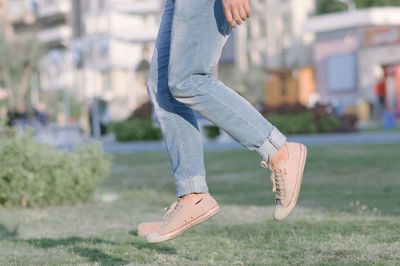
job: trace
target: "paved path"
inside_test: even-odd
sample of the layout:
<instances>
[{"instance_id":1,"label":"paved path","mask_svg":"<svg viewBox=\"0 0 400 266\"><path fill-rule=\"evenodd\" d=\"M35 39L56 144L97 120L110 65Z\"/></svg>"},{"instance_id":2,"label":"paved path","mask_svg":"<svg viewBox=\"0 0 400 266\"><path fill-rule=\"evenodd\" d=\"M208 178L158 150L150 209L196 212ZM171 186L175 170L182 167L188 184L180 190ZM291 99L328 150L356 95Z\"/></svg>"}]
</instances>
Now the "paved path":
<instances>
[{"instance_id":1,"label":"paved path","mask_svg":"<svg viewBox=\"0 0 400 266\"><path fill-rule=\"evenodd\" d=\"M400 143L400 131L388 131L384 132L353 133L341 134L332 134L310 135L292 135L288 136L289 141L294 141L303 143L310 146L314 146L338 144L344 145L365 144L399 143ZM118 143L111 140L104 140L102 143L104 150L108 153L125 153L148 152L155 152L164 151L164 145L161 141L143 142L138 142ZM235 150L243 148L233 140L229 141L221 142L214 142L212 141L204 143L204 149L207 151L214 151Z\"/></svg>"}]
</instances>

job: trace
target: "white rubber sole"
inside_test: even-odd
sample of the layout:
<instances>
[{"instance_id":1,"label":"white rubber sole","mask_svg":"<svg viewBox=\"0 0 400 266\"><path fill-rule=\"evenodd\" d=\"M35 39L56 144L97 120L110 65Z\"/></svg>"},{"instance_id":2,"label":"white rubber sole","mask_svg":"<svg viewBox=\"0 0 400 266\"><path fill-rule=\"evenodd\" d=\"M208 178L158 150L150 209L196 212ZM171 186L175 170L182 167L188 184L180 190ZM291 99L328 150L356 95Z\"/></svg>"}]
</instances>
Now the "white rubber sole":
<instances>
[{"instance_id":1,"label":"white rubber sole","mask_svg":"<svg viewBox=\"0 0 400 266\"><path fill-rule=\"evenodd\" d=\"M211 209L194 220L177 229L170 233L163 235L158 235L157 233L148 235L146 239L147 243L159 243L174 239L175 238L196 225L209 219L215 215L220 211L220 207L217 205Z\"/></svg>"}]
</instances>

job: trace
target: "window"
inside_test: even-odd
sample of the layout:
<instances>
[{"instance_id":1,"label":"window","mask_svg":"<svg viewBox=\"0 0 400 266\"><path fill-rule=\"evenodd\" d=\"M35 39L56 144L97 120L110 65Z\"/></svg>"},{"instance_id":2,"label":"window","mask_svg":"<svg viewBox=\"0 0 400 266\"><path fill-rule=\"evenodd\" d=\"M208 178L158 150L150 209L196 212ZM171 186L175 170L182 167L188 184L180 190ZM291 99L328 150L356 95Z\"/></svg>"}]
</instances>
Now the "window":
<instances>
[{"instance_id":1,"label":"window","mask_svg":"<svg viewBox=\"0 0 400 266\"><path fill-rule=\"evenodd\" d=\"M327 89L332 92L343 92L348 91L355 90L356 86L356 55L353 53L349 54L344 54L332 56L327 58L326 65L326 75L327 73L326 85Z\"/></svg>"},{"instance_id":2,"label":"window","mask_svg":"<svg viewBox=\"0 0 400 266\"><path fill-rule=\"evenodd\" d=\"M101 57L107 56L107 55L109 51L109 45L110 47L109 38L106 36L104 36L99 39L99 53Z\"/></svg>"},{"instance_id":3,"label":"window","mask_svg":"<svg viewBox=\"0 0 400 266\"><path fill-rule=\"evenodd\" d=\"M102 81L103 88L103 92L110 91L112 90L111 75L109 71L105 71L107 72L102 72L100 73Z\"/></svg>"}]
</instances>

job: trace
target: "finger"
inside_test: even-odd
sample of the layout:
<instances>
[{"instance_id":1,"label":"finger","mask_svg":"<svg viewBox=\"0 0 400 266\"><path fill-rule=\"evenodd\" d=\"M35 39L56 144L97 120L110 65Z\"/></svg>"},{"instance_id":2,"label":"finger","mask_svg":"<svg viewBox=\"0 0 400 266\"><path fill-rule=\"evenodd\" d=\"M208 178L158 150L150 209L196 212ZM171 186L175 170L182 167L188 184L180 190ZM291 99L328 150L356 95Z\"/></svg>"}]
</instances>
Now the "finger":
<instances>
[{"instance_id":1,"label":"finger","mask_svg":"<svg viewBox=\"0 0 400 266\"><path fill-rule=\"evenodd\" d=\"M235 27L235 23L233 18L231 10L229 8L225 8L224 11L227 22L229 23L231 27Z\"/></svg>"},{"instance_id":2,"label":"finger","mask_svg":"<svg viewBox=\"0 0 400 266\"><path fill-rule=\"evenodd\" d=\"M249 18L251 14L251 10L249 2L249 0L245 0L244 2L244 6L247 18Z\"/></svg>"},{"instance_id":3,"label":"finger","mask_svg":"<svg viewBox=\"0 0 400 266\"><path fill-rule=\"evenodd\" d=\"M238 8L239 9L237 6L235 7L231 10L232 12L233 18L236 23L236 24L241 25L242 21L242 20L240 16Z\"/></svg>"},{"instance_id":4,"label":"finger","mask_svg":"<svg viewBox=\"0 0 400 266\"><path fill-rule=\"evenodd\" d=\"M246 21L247 17L247 16L244 6L240 6L239 8L239 12L240 18L243 20L241 21Z\"/></svg>"}]
</instances>

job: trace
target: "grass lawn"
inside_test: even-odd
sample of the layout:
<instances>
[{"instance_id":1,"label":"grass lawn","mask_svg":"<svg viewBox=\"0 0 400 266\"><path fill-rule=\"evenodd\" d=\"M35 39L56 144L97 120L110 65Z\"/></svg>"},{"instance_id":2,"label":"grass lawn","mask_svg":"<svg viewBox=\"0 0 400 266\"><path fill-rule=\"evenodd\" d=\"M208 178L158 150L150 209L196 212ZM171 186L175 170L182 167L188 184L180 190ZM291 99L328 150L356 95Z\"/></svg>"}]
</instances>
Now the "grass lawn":
<instances>
[{"instance_id":1,"label":"grass lawn","mask_svg":"<svg viewBox=\"0 0 400 266\"><path fill-rule=\"evenodd\" d=\"M222 206L222 211L213 219L196 227L175 240L157 245L149 245L136 235L135 227L140 221L157 219L161 216L163 207L168 206L174 199L174 187L166 154L149 153L115 156L112 174L98 189L97 195L109 192L119 193L120 199L111 203L105 203L95 197L92 202L75 206L64 206L38 210L8 209L0 208L0 265L127 265L316 265L400 265L400 144L389 145L309 147L309 157L299 204L292 216L282 223L272 221L273 199L268 173L258 166L258 157L253 153L246 151L207 153L206 158L210 190Z\"/></svg>"}]
</instances>

